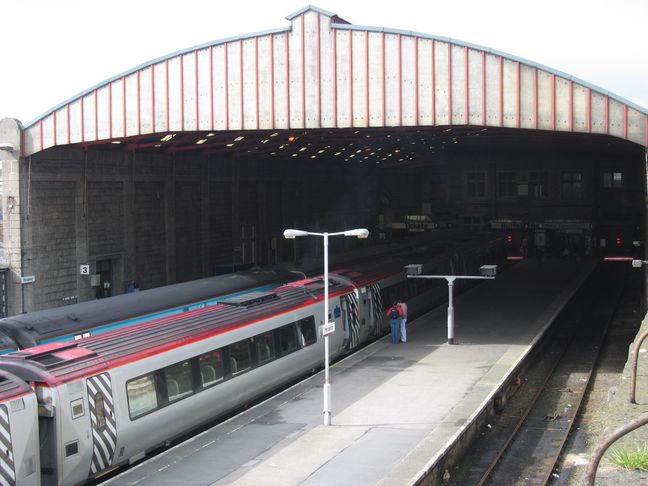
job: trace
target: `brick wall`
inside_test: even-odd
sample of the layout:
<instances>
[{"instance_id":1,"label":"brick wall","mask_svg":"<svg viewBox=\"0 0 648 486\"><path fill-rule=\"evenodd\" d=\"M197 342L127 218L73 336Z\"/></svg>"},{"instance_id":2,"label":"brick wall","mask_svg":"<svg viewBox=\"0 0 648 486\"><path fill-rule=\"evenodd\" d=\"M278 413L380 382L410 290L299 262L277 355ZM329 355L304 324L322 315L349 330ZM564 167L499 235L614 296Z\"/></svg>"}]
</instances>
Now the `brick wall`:
<instances>
[{"instance_id":1,"label":"brick wall","mask_svg":"<svg viewBox=\"0 0 648 486\"><path fill-rule=\"evenodd\" d=\"M31 185L31 194L28 224L31 231L31 245L26 247L27 257L24 262L24 275L34 275L36 280L29 289L32 294L31 310L37 310L76 301L77 291L76 230L77 200L77 184L73 181L33 181Z\"/></svg>"},{"instance_id":2,"label":"brick wall","mask_svg":"<svg viewBox=\"0 0 648 486\"><path fill-rule=\"evenodd\" d=\"M161 286L166 284L166 257L167 247L166 242L165 203L164 182L136 182L134 194L135 258L136 265L135 274L137 283L142 290Z\"/></svg>"}]
</instances>

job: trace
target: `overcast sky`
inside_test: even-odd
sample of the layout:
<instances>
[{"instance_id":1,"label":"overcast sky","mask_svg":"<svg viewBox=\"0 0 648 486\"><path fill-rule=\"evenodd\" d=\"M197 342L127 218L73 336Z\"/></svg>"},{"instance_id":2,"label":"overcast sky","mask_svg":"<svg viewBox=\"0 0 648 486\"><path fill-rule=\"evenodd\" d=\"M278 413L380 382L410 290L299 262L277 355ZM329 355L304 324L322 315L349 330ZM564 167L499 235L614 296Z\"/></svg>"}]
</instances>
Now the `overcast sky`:
<instances>
[{"instance_id":1,"label":"overcast sky","mask_svg":"<svg viewBox=\"0 0 648 486\"><path fill-rule=\"evenodd\" d=\"M231 0L2 0L0 7L0 37L2 58L0 70L0 118L13 117L26 124L56 105L101 82L136 66L185 48L228 37L282 27L289 24L285 17L307 5L307 0ZM355 25L394 28L453 38L499 50L552 68L574 76L648 109L648 0L406 0L311 0L315 6L336 14Z\"/></svg>"}]
</instances>

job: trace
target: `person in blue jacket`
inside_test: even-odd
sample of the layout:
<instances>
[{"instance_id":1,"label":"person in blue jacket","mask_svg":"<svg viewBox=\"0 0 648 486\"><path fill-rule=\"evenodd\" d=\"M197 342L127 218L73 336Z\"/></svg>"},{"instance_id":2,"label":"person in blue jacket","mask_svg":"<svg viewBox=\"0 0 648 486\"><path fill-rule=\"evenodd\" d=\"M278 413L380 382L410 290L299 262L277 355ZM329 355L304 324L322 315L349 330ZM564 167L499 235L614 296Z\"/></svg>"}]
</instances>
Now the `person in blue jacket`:
<instances>
[{"instance_id":1,"label":"person in blue jacket","mask_svg":"<svg viewBox=\"0 0 648 486\"><path fill-rule=\"evenodd\" d=\"M391 335L391 340L392 344L397 344L400 340L400 327L402 316L401 311L398 305L395 303L388 309L387 314L390 321Z\"/></svg>"}]
</instances>

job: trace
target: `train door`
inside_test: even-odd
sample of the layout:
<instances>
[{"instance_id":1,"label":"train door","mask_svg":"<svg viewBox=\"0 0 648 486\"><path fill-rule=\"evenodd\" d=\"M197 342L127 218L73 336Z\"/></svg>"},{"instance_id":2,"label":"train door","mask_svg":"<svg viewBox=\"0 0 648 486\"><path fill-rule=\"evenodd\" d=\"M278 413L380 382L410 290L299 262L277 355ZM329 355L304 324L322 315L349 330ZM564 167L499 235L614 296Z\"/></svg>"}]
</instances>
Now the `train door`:
<instances>
[{"instance_id":1,"label":"train door","mask_svg":"<svg viewBox=\"0 0 648 486\"><path fill-rule=\"evenodd\" d=\"M57 442L58 436L56 432L55 411L58 406L57 393L49 387L36 384L35 389L38 405L38 432L39 436L41 483L42 486L58 485L58 462L57 457L58 446Z\"/></svg>"},{"instance_id":2,"label":"train door","mask_svg":"<svg viewBox=\"0 0 648 486\"><path fill-rule=\"evenodd\" d=\"M358 302L358 296L355 290L354 292L341 297L342 310L343 314L343 319L345 334L345 341L344 345L346 350L350 350L354 349L358 346L360 334L359 309Z\"/></svg>"},{"instance_id":3,"label":"train door","mask_svg":"<svg viewBox=\"0 0 648 486\"><path fill-rule=\"evenodd\" d=\"M381 333L384 319L382 297L380 292L380 288L378 284L373 284L368 287L368 298L369 302L368 311L368 319L371 335L374 336Z\"/></svg>"},{"instance_id":4,"label":"train door","mask_svg":"<svg viewBox=\"0 0 648 486\"><path fill-rule=\"evenodd\" d=\"M2 444L2 448L0 448L0 484L15 485L16 483L16 470L14 460L13 444L9 419L9 412L6 404L0 404L0 432L3 438Z\"/></svg>"},{"instance_id":5,"label":"train door","mask_svg":"<svg viewBox=\"0 0 648 486\"><path fill-rule=\"evenodd\" d=\"M112 390L110 377L108 372L86 379L93 438L93 452L89 475L93 476L112 465L117 441L117 433Z\"/></svg>"}]
</instances>

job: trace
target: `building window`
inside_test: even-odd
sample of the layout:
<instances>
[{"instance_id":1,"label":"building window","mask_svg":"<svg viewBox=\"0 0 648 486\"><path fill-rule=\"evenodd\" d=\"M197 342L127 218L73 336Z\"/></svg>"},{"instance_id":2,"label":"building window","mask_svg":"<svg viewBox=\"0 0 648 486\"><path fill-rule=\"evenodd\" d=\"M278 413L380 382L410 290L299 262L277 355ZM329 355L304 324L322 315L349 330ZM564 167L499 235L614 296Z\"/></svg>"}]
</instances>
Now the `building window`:
<instances>
[{"instance_id":1,"label":"building window","mask_svg":"<svg viewBox=\"0 0 648 486\"><path fill-rule=\"evenodd\" d=\"M464 216L464 228L469 229L480 229L481 227L481 217L479 216Z\"/></svg>"},{"instance_id":2,"label":"building window","mask_svg":"<svg viewBox=\"0 0 648 486\"><path fill-rule=\"evenodd\" d=\"M546 198L548 195L548 174L545 172L533 172L530 174L529 187L529 191L531 196L537 198Z\"/></svg>"},{"instance_id":3,"label":"building window","mask_svg":"<svg viewBox=\"0 0 648 486\"><path fill-rule=\"evenodd\" d=\"M498 174L498 193L500 197L513 197L517 195L516 172L502 172Z\"/></svg>"},{"instance_id":4,"label":"building window","mask_svg":"<svg viewBox=\"0 0 648 486\"><path fill-rule=\"evenodd\" d=\"M605 188L618 189L623 187L623 172L603 172L603 187Z\"/></svg>"},{"instance_id":5,"label":"building window","mask_svg":"<svg viewBox=\"0 0 648 486\"><path fill-rule=\"evenodd\" d=\"M583 196L583 174L580 172L563 172L562 177L562 190L563 198L568 199L581 199Z\"/></svg>"},{"instance_id":6,"label":"building window","mask_svg":"<svg viewBox=\"0 0 648 486\"><path fill-rule=\"evenodd\" d=\"M467 189L469 197L484 197L486 194L486 176L485 172L468 172L467 175Z\"/></svg>"}]
</instances>

